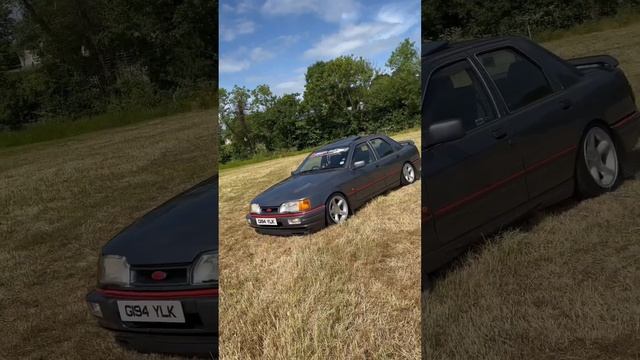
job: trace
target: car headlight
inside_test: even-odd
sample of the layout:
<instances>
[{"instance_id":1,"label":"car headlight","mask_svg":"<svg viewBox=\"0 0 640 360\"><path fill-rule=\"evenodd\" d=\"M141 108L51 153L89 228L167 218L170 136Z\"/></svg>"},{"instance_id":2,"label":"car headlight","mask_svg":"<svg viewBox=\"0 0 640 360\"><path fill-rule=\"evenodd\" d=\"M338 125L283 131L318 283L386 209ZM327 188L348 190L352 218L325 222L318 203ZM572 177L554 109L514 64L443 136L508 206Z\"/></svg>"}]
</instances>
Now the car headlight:
<instances>
[{"instance_id":1,"label":"car headlight","mask_svg":"<svg viewBox=\"0 0 640 360\"><path fill-rule=\"evenodd\" d=\"M292 201L283 203L280 207L279 210L280 213L293 213L305 211L311 209L311 203L309 199L302 199L300 200Z\"/></svg>"},{"instance_id":2,"label":"car headlight","mask_svg":"<svg viewBox=\"0 0 640 360\"><path fill-rule=\"evenodd\" d=\"M217 252L212 252L210 253L205 253L200 256L193 267L191 281L193 285L199 285L211 283L218 281L218 256Z\"/></svg>"},{"instance_id":3,"label":"car headlight","mask_svg":"<svg viewBox=\"0 0 640 360\"><path fill-rule=\"evenodd\" d=\"M98 279L100 285L115 285L123 287L129 287L131 282L130 271L130 267L125 257L124 256L110 255L103 255L99 261L99 272Z\"/></svg>"},{"instance_id":4,"label":"car headlight","mask_svg":"<svg viewBox=\"0 0 640 360\"><path fill-rule=\"evenodd\" d=\"M250 212L256 214L260 214L261 212L261 208L259 204L253 203L252 203L250 208Z\"/></svg>"}]
</instances>

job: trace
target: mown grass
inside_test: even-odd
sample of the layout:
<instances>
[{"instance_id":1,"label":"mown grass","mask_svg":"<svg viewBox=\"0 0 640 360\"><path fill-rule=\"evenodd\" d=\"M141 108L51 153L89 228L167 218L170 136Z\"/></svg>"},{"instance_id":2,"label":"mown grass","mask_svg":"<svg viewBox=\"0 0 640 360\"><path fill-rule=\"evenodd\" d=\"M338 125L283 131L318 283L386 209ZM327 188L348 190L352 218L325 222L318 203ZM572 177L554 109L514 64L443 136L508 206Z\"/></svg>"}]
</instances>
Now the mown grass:
<instances>
[{"instance_id":1,"label":"mown grass","mask_svg":"<svg viewBox=\"0 0 640 360\"><path fill-rule=\"evenodd\" d=\"M215 151L216 111L205 111L179 115L44 143L0 149L0 308L2 331L0 338L0 359L170 359L160 355L144 355L124 350L117 346L108 331L101 329L89 314L84 301L85 294L95 286L97 257L100 247L126 225L169 198L214 174L217 157Z\"/></svg>"},{"instance_id":2,"label":"mown grass","mask_svg":"<svg viewBox=\"0 0 640 360\"><path fill-rule=\"evenodd\" d=\"M312 235L284 238L259 235L246 225L244 218L250 200L269 186L287 177L306 155L298 155L227 170L220 174L220 263L221 275L220 333L221 359L418 359L420 355L420 182L390 192L373 200L343 225L330 227ZM397 139L412 139L420 144L420 131L412 131L393 136Z\"/></svg>"},{"instance_id":3,"label":"mown grass","mask_svg":"<svg viewBox=\"0 0 640 360\"><path fill-rule=\"evenodd\" d=\"M112 112L82 118L74 120L61 119L45 121L33 124L26 125L23 129L11 131L8 130L0 131L0 148L19 146L57 139L62 139L101 130L119 127L150 120L171 115L188 112L191 110L192 104L186 103L179 103L162 105L154 108L131 109L126 111Z\"/></svg>"},{"instance_id":4,"label":"mown grass","mask_svg":"<svg viewBox=\"0 0 640 360\"><path fill-rule=\"evenodd\" d=\"M428 359L640 359L640 176L626 182L614 192L582 202L571 200L542 212L481 244L437 276L431 293L424 300L423 350ZM619 59L636 92L640 92L640 23L625 27L566 38L543 44L565 58L609 53ZM638 150L631 155L632 169L640 169L640 154Z\"/></svg>"},{"instance_id":5,"label":"mown grass","mask_svg":"<svg viewBox=\"0 0 640 360\"><path fill-rule=\"evenodd\" d=\"M640 21L640 9L631 7L620 9L616 15L599 19L587 21L583 23L567 29L551 30L541 32L534 35L535 40L541 42L557 40L564 38L616 29L618 29L632 25Z\"/></svg>"}]
</instances>

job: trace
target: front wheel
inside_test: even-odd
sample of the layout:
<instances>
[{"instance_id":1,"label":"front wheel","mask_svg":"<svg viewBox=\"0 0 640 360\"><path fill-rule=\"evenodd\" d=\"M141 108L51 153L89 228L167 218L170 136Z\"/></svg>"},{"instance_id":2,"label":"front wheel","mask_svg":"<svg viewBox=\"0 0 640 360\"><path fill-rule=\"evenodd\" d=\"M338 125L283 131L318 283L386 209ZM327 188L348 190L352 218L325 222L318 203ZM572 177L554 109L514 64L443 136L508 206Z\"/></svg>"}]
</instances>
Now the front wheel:
<instances>
[{"instance_id":1,"label":"front wheel","mask_svg":"<svg viewBox=\"0 0 640 360\"><path fill-rule=\"evenodd\" d=\"M329 224L340 224L345 222L349 216L349 207L348 203L346 199L343 195L339 194L333 194L327 202L326 207L326 212L327 220Z\"/></svg>"},{"instance_id":2,"label":"front wheel","mask_svg":"<svg viewBox=\"0 0 640 360\"><path fill-rule=\"evenodd\" d=\"M617 151L616 145L609 131L605 128L599 125L594 125L588 129L583 138L579 148L579 155L577 161L576 177L578 194L583 197L593 197L614 189L619 182L621 177L620 157Z\"/></svg>"}]
</instances>

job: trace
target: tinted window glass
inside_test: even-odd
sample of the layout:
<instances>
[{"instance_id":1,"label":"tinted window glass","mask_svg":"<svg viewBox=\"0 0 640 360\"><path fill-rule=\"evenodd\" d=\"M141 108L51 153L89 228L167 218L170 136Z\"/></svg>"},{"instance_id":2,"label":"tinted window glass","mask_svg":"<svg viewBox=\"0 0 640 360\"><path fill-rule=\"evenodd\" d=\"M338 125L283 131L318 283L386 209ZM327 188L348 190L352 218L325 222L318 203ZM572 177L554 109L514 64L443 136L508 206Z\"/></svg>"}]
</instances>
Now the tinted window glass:
<instances>
[{"instance_id":1,"label":"tinted window glass","mask_svg":"<svg viewBox=\"0 0 640 360\"><path fill-rule=\"evenodd\" d=\"M370 163L374 161L374 157L370 148L366 143L364 143L357 146L356 147L354 151L353 159L352 163L354 164L359 161L364 161L365 165Z\"/></svg>"},{"instance_id":2,"label":"tinted window glass","mask_svg":"<svg viewBox=\"0 0 640 360\"><path fill-rule=\"evenodd\" d=\"M371 140L371 143L373 147L377 153L381 158L393 153L393 150L391 146L387 142L382 139L378 138Z\"/></svg>"},{"instance_id":3,"label":"tinted window glass","mask_svg":"<svg viewBox=\"0 0 640 360\"><path fill-rule=\"evenodd\" d=\"M468 61L461 61L437 70L430 79L426 93L424 109L427 122L431 124L447 120L458 119L462 121L465 129L469 131L496 118L494 109L484 88L474 69Z\"/></svg>"},{"instance_id":4,"label":"tinted window glass","mask_svg":"<svg viewBox=\"0 0 640 360\"><path fill-rule=\"evenodd\" d=\"M535 64L517 52L511 49L503 49L487 53L478 56L481 62L499 89L508 107L512 111L517 110L553 93L553 89L541 69Z\"/></svg>"}]
</instances>

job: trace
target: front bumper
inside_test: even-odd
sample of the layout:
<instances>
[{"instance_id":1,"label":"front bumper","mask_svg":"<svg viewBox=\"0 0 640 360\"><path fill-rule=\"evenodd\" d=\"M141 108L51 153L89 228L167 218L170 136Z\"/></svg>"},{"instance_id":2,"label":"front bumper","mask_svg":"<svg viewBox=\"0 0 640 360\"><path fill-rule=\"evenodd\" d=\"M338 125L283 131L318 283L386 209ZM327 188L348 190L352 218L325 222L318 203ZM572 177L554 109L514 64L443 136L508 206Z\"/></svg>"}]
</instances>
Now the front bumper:
<instances>
[{"instance_id":1,"label":"front bumper","mask_svg":"<svg viewBox=\"0 0 640 360\"><path fill-rule=\"evenodd\" d=\"M293 235L302 235L321 230L326 225L325 206L323 205L302 213L288 214L247 214L246 217L247 224L261 234L282 236ZM260 225L256 224L256 218L276 218L277 226Z\"/></svg>"},{"instance_id":2,"label":"front bumper","mask_svg":"<svg viewBox=\"0 0 640 360\"><path fill-rule=\"evenodd\" d=\"M103 317L94 316L98 321L99 325L114 332L116 341L123 346L141 352L151 352L208 356L213 355L217 357L218 351L218 305L217 290L214 297L212 290L207 290L206 295L202 295L195 291L179 292L164 292L160 293L125 291L111 293L101 290L94 290L86 296L87 303L98 304ZM164 323L138 323L121 321L117 304L117 300L149 300L148 295L161 294L152 298L159 300L181 300L185 318L185 323L176 324Z\"/></svg>"}]
</instances>

